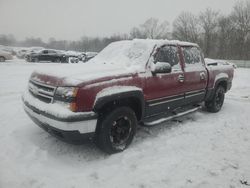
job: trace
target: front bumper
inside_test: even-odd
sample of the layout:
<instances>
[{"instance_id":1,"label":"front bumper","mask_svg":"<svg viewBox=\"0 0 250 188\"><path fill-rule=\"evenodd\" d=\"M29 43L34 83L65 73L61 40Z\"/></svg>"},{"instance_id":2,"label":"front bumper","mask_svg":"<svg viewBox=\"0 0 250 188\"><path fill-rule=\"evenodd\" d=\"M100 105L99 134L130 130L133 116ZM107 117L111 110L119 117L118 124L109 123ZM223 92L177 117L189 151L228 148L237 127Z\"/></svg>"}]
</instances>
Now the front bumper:
<instances>
[{"instance_id":1,"label":"front bumper","mask_svg":"<svg viewBox=\"0 0 250 188\"><path fill-rule=\"evenodd\" d=\"M93 137L96 129L97 121L97 114L93 112L81 113L75 113L75 115L65 116L56 116L43 110L36 108L37 104L33 105L28 102L24 95L23 99L24 105L24 109L25 111L32 120L39 126L51 134L62 140L67 142L76 144L80 143L86 139L84 138L88 138ZM37 99L36 99L38 103L42 102Z\"/></svg>"}]
</instances>

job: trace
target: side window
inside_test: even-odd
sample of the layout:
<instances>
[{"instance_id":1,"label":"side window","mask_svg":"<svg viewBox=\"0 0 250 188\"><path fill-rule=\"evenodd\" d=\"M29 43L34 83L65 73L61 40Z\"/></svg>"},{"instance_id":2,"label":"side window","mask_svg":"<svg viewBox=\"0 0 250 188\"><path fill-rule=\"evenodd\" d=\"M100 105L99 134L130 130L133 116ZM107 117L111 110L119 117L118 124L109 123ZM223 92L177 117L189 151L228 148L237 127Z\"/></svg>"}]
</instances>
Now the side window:
<instances>
[{"instance_id":1,"label":"side window","mask_svg":"<svg viewBox=\"0 0 250 188\"><path fill-rule=\"evenodd\" d=\"M187 66L200 66L204 65L202 63L202 59L200 50L196 47L185 47L181 48L183 49L185 64Z\"/></svg>"},{"instance_id":2,"label":"side window","mask_svg":"<svg viewBox=\"0 0 250 188\"><path fill-rule=\"evenodd\" d=\"M49 50L48 53L51 54L55 54L56 52L52 50Z\"/></svg>"},{"instance_id":3,"label":"side window","mask_svg":"<svg viewBox=\"0 0 250 188\"><path fill-rule=\"evenodd\" d=\"M164 62L169 63L172 67L174 69L180 69L179 57L178 52L178 48L175 46L163 46L165 47L161 47L155 56L155 62Z\"/></svg>"},{"instance_id":4,"label":"side window","mask_svg":"<svg viewBox=\"0 0 250 188\"><path fill-rule=\"evenodd\" d=\"M45 50L41 53L45 54L48 54L48 50Z\"/></svg>"}]
</instances>

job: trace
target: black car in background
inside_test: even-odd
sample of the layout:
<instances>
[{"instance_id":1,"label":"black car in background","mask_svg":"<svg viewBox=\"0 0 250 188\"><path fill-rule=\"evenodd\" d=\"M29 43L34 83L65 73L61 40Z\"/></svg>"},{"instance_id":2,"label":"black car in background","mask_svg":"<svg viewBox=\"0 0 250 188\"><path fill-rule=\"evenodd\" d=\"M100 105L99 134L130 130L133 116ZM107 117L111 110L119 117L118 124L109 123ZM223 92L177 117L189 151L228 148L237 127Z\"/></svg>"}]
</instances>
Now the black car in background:
<instances>
[{"instance_id":1,"label":"black car in background","mask_svg":"<svg viewBox=\"0 0 250 188\"><path fill-rule=\"evenodd\" d=\"M64 53L60 52L60 51L48 49L45 49L38 52L34 52L26 55L26 61L29 62L38 62L42 61L51 62L55 62L59 63L62 62L66 62L67 60L67 59Z\"/></svg>"}]
</instances>

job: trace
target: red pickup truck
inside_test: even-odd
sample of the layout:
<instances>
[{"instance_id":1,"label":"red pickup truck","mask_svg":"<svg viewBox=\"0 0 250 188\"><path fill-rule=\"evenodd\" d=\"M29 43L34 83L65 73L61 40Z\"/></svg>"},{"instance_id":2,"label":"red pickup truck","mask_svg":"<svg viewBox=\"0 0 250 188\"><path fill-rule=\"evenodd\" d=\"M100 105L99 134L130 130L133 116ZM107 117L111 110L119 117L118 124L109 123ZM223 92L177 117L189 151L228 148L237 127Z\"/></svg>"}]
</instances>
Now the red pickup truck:
<instances>
[{"instance_id":1,"label":"red pickup truck","mask_svg":"<svg viewBox=\"0 0 250 188\"><path fill-rule=\"evenodd\" d=\"M24 109L34 122L53 135L65 141L72 143L80 143L86 138L93 138L101 149L108 153L114 153L122 151L128 147L135 135L137 125L151 126L193 112L199 108L201 103L205 103L206 109L210 112L218 112L222 107L224 100L225 93L231 88L234 71L232 65L206 65L200 48L196 44L178 41L158 40L136 40L121 41L112 43L86 64L70 65L60 65L54 70L41 70L33 72L30 78L28 88L23 95Z\"/></svg>"}]
</instances>

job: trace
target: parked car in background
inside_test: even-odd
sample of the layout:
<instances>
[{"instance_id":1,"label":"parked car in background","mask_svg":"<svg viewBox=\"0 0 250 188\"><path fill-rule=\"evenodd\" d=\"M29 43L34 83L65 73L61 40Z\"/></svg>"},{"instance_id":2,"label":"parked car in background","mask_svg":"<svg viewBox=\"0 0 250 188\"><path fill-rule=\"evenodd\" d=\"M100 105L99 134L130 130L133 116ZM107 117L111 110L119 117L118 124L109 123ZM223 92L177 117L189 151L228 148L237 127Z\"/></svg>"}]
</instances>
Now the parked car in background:
<instances>
[{"instance_id":1,"label":"parked car in background","mask_svg":"<svg viewBox=\"0 0 250 188\"><path fill-rule=\"evenodd\" d=\"M13 58L12 54L11 53L6 51L0 50L0 62L5 62L7 60L12 60Z\"/></svg>"},{"instance_id":2,"label":"parked car in background","mask_svg":"<svg viewBox=\"0 0 250 188\"><path fill-rule=\"evenodd\" d=\"M78 56L82 54L82 52L74 51L64 51L64 54L68 57L73 57L77 58Z\"/></svg>"},{"instance_id":3,"label":"parked car in background","mask_svg":"<svg viewBox=\"0 0 250 188\"><path fill-rule=\"evenodd\" d=\"M66 58L65 54L60 51L49 49L45 49L40 51L31 53L27 55L26 56L26 61L29 62L38 62L42 61L51 62L58 62L56 63L62 62L66 62Z\"/></svg>"},{"instance_id":4,"label":"parked car in background","mask_svg":"<svg viewBox=\"0 0 250 188\"><path fill-rule=\"evenodd\" d=\"M29 47L27 51L24 56L24 57L26 60L27 62L27 57L31 55L31 54L35 54L39 52L45 48L42 47L30 47L30 49Z\"/></svg>"},{"instance_id":5,"label":"parked car in background","mask_svg":"<svg viewBox=\"0 0 250 188\"><path fill-rule=\"evenodd\" d=\"M22 49L18 50L16 54L17 58L22 59L24 59L28 51L28 49Z\"/></svg>"},{"instance_id":6,"label":"parked car in background","mask_svg":"<svg viewBox=\"0 0 250 188\"><path fill-rule=\"evenodd\" d=\"M40 51L46 48L42 47L30 47L27 53L30 53Z\"/></svg>"},{"instance_id":7,"label":"parked car in background","mask_svg":"<svg viewBox=\"0 0 250 188\"><path fill-rule=\"evenodd\" d=\"M72 66L59 67L56 71L40 70L33 72L30 78L28 88L23 96L24 109L34 122L51 134L65 141L73 143L80 143L86 138L92 137L100 148L107 153L116 153L125 150L130 144L135 136L138 124L146 126L152 126L184 115L198 110L204 102L207 110L213 113L220 111L223 105L226 92L231 89L234 72L232 65L209 66L205 64L201 50L197 44L177 41L159 40L133 40L131 41L121 41L112 43L104 49L88 63Z\"/></svg>"},{"instance_id":8,"label":"parked car in background","mask_svg":"<svg viewBox=\"0 0 250 188\"><path fill-rule=\"evenodd\" d=\"M15 47L7 46L0 45L0 50L3 51L7 52L11 54L13 56L16 54L14 48Z\"/></svg>"},{"instance_id":9,"label":"parked car in background","mask_svg":"<svg viewBox=\"0 0 250 188\"><path fill-rule=\"evenodd\" d=\"M96 52L87 52L83 53L79 56L78 57L80 61L85 62L86 62L95 57L98 53Z\"/></svg>"},{"instance_id":10,"label":"parked car in background","mask_svg":"<svg viewBox=\"0 0 250 188\"><path fill-rule=\"evenodd\" d=\"M68 51L65 53L67 58L67 62L71 63L86 62L95 57L98 53L96 52L80 52Z\"/></svg>"},{"instance_id":11,"label":"parked car in background","mask_svg":"<svg viewBox=\"0 0 250 188\"><path fill-rule=\"evenodd\" d=\"M66 58L66 62L71 63L78 63L79 62L79 58L78 58L82 53L83 52L73 51L64 51L63 53L65 54Z\"/></svg>"}]
</instances>

